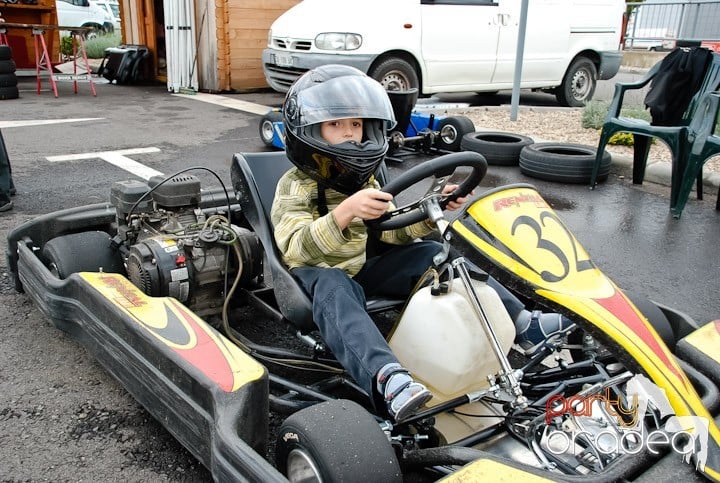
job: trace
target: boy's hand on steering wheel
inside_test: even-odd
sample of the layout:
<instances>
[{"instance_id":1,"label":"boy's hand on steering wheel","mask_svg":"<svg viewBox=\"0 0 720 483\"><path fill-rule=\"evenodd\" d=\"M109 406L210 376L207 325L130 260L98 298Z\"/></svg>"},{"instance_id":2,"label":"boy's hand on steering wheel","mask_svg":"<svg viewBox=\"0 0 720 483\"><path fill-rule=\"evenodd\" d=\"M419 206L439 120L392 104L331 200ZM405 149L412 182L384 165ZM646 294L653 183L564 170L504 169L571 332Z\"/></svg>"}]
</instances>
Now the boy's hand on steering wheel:
<instances>
[{"instance_id":1,"label":"boy's hand on steering wheel","mask_svg":"<svg viewBox=\"0 0 720 483\"><path fill-rule=\"evenodd\" d=\"M454 211L462 207L466 203L469 201L469 197L473 195L474 191L471 191L467 196L458 198L456 200L448 202L446 209L450 211ZM458 184L446 184L442 192L443 195L448 195L458 188Z\"/></svg>"},{"instance_id":2,"label":"boy's hand on steering wheel","mask_svg":"<svg viewBox=\"0 0 720 483\"><path fill-rule=\"evenodd\" d=\"M391 194L372 188L368 188L359 191L350 196L343 201L333 210L333 214L337 222L341 229L346 228L355 217L359 218L363 220L373 220L378 218L386 212L389 207L389 203L394 198Z\"/></svg>"}]
</instances>

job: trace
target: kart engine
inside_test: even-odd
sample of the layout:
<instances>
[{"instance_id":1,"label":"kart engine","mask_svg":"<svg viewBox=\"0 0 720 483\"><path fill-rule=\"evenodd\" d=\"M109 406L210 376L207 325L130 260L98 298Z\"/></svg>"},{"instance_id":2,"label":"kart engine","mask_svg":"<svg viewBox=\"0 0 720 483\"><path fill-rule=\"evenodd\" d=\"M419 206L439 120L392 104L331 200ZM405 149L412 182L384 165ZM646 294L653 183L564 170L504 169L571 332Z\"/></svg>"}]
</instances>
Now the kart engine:
<instances>
[{"instance_id":1,"label":"kart engine","mask_svg":"<svg viewBox=\"0 0 720 483\"><path fill-rule=\"evenodd\" d=\"M201 191L199 178L189 175L180 175L166 180L160 177L152 177L148 184L135 180L116 182L111 189L111 200L117 214L118 233L116 240L126 261L127 274L130 281L148 295L173 297L187 306L201 317L221 313L228 287L239 277L239 286L246 286L262 272L262 252L257 238L251 231L231 224L224 213L208 213L200 208Z\"/></svg>"}]
</instances>

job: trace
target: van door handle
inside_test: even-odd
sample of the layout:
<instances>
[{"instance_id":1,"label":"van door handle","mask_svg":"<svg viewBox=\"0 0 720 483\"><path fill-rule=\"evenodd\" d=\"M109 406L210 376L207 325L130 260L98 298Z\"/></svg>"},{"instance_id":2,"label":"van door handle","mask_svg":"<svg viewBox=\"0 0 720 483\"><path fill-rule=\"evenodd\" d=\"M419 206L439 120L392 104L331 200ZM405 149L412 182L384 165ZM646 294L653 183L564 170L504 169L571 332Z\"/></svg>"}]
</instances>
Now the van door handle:
<instances>
[{"instance_id":1,"label":"van door handle","mask_svg":"<svg viewBox=\"0 0 720 483\"><path fill-rule=\"evenodd\" d=\"M510 14L498 14L497 16L500 24L503 26L508 26L508 25L510 21Z\"/></svg>"}]
</instances>

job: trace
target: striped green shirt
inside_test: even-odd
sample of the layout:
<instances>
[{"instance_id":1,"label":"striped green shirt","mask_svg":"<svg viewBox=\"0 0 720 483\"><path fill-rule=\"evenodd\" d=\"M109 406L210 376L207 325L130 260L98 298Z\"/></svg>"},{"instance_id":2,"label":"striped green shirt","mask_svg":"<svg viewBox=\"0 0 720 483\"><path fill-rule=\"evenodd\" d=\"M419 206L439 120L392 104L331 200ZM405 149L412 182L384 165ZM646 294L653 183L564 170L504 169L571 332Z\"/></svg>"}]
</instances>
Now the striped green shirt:
<instances>
[{"instance_id":1,"label":"striped green shirt","mask_svg":"<svg viewBox=\"0 0 720 483\"><path fill-rule=\"evenodd\" d=\"M290 268L312 266L342 269L351 276L355 276L366 262L366 245L368 234L365 224L360 218L355 218L346 229L341 230L332 214L332 210L348 196L329 188L325 190L328 215L322 216L318 212L317 183L297 168L293 167L285 173L278 183L271 212L271 220L274 227L274 236L285 263ZM382 232L381 240L387 243L398 245L409 243L414 239L428 235L433 230L424 222L420 222L405 228ZM372 178L363 188L381 188L376 180Z\"/></svg>"}]
</instances>

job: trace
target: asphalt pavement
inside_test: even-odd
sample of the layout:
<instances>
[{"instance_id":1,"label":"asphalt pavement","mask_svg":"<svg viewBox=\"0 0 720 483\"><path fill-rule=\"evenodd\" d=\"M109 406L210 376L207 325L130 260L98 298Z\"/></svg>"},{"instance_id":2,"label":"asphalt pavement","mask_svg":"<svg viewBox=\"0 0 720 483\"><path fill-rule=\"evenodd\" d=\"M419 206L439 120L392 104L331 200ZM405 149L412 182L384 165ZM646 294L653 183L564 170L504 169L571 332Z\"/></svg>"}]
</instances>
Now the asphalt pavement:
<instances>
[{"instance_id":1,"label":"asphalt pavement","mask_svg":"<svg viewBox=\"0 0 720 483\"><path fill-rule=\"evenodd\" d=\"M107 201L112 182L157 173L169 174L196 166L213 170L228 187L232 153L265 151L258 134L258 114L247 111L255 106L277 106L282 96L264 92L213 97L221 104L203 102L200 96L171 96L163 85L135 86L98 84L95 98L84 83L74 95L71 84L61 83L57 99L46 89L38 96L33 79L22 79L20 100L0 101L0 124L11 160L17 192L14 210L0 214L0 249L5 253L7 232L23 222L53 210ZM50 325L24 294L14 292L4 257L0 261L0 443L0 481L208 481L211 476L98 365L79 344ZM607 181L592 191L585 185L570 185L540 181L522 175L516 167L491 167L476 194L495 186L518 182L532 183L557 212L597 264L619 286L632 289L684 312L701 324L720 317L720 267L717 244L720 234L720 213L715 211L715 193L709 193L702 202L691 197L681 219L673 219L669 212L669 187L651 182L634 186L618 164ZM404 163L390 166L391 176L423 160L409 156ZM219 183L203 171L196 171L207 188ZM670 481L673 477L660 475L656 481ZM521 102L534 102L529 92Z\"/></svg>"}]
</instances>

